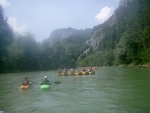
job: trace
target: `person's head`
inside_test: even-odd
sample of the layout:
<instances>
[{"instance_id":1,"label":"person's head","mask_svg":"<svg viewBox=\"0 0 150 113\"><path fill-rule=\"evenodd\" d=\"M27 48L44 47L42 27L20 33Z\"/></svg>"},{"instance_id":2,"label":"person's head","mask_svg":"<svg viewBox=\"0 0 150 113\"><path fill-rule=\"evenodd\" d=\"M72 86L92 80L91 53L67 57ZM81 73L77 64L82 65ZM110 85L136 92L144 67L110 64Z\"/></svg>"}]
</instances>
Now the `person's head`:
<instances>
[{"instance_id":1,"label":"person's head","mask_svg":"<svg viewBox=\"0 0 150 113\"><path fill-rule=\"evenodd\" d=\"M47 76L44 76L44 79L47 79Z\"/></svg>"}]
</instances>

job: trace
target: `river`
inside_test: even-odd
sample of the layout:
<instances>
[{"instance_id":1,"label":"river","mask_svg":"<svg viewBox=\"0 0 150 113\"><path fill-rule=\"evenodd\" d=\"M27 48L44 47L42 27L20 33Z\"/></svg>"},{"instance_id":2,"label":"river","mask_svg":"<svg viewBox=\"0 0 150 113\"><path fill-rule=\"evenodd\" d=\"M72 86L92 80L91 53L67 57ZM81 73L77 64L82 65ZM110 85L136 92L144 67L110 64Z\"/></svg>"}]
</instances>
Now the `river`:
<instances>
[{"instance_id":1,"label":"river","mask_svg":"<svg viewBox=\"0 0 150 113\"><path fill-rule=\"evenodd\" d=\"M100 67L95 71L95 75L73 76L56 76L56 71L48 71L32 72L20 73L0 74L0 111L4 111L7 113L150 113L150 69L141 68L133 67ZM48 76L49 80L54 81L61 81L61 83L59 84L52 83L51 90L49 91L42 91L39 84L33 84L33 87L27 90L20 90L20 85L24 77L28 76L29 80L37 83L41 82L45 75Z\"/></svg>"}]
</instances>

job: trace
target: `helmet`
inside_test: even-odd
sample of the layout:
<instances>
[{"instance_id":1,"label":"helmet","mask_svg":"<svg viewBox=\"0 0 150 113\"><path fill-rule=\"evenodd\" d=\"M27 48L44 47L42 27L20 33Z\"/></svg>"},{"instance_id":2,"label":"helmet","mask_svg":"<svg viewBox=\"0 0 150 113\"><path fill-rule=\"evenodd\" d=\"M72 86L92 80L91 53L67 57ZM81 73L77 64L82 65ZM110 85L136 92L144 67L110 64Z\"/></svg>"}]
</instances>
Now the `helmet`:
<instances>
[{"instance_id":1,"label":"helmet","mask_svg":"<svg viewBox=\"0 0 150 113\"><path fill-rule=\"evenodd\" d=\"M47 76L44 76L44 78L47 78Z\"/></svg>"}]
</instances>

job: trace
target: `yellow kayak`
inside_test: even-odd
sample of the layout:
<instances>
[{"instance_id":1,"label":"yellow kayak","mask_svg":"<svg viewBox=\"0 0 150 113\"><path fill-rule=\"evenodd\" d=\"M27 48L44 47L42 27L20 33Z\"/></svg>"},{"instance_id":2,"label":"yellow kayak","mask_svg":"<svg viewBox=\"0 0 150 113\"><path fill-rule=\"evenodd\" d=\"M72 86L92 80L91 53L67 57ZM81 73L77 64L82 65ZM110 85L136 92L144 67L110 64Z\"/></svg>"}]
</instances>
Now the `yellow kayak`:
<instances>
[{"instance_id":1,"label":"yellow kayak","mask_svg":"<svg viewBox=\"0 0 150 113\"><path fill-rule=\"evenodd\" d=\"M92 67L92 70L97 70L99 68L97 67Z\"/></svg>"},{"instance_id":2,"label":"yellow kayak","mask_svg":"<svg viewBox=\"0 0 150 113\"><path fill-rule=\"evenodd\" d=\"M88 75L88 72L86 71L82 71L82 75Z\"/></svg>"},{"instance_id":3,"label":"yellow kayak","mask_svg":"<svg viewBox=\"0 0 150 113\"><path fill-rule=\"evenodd\" d=\"M81 72L76 72L73 74L77 75L81 75Z\"/></svg>"},{"instance_id":4,"label":"yellow kayak","mask_svg":"<svg viewBox=\"0 0 150 113\"><path fill-rule=\"evenodd\" d=\"M30 85L24 85L26 86L23 85L19 87L21 88L19 89L26 89L30 88Z\"/></svg>"},{"instance_id":5,"label":"yellow kayak","mask_svg":"<svg viewBox=\"0 0 150 113\"><path fill-rule=\"evenodd\" d=\"M67 75L74 75L74 73L72 72L68 72Z\"/></svg>"},{"instance_id":6,"label":"yellow kayak","mask_svg":"<svg viewBox=\"0 0 150 113\"><path fill-rule=\"evenodd\" d=\"M95 74L95 71L90 71L89 74Z\"/></svg>"},{"instance_id":7,"label":"yellow kayak","mask_svg":"<svg viewBox=\"0 0 150 113\"><path fill-rule=\"evenodd\" d=\"M60 74L64 75L67 75L67 72L63 72Z\"/></svg>"}]
</instances>

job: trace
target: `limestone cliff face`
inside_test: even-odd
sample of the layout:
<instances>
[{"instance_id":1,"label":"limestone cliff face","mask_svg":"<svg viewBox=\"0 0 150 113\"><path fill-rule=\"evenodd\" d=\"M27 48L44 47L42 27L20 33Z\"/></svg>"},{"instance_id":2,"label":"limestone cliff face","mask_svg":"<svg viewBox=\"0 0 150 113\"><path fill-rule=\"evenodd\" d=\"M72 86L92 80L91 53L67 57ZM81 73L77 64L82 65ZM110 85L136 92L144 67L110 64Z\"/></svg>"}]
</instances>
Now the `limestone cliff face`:
<instances>
[{"instance_id":1,"label":"limestone cliff face","mask_svg":"<svg viewBox=\"0 0 150 113\"><path fill-rule=\"evenodd\" d=\"M58 40L68 43L83 43L84 41L84 44L86 40L90 39L91 35L91 29L89 28L82 30L84 29L79 30L71 28L61 28L63 29L59 29L52 31L54 32L51 32L49 39L50 42L53 42L54 40Z\"/></svg>"},{"instance_id":2,"label":"limestone cliff face","mask_svg":"<svg viewBox=\"0 0 150 113\"><path fill-rule=\"evenodd\" d=\"M58 29L51 32L49 39L50 41L57 40L57 39L62 40L66 38L70 37L77 33L79 31L77 29L69 28L65 28L61 29Z\"/></svg>"},{"instance_id":3,"label":"limestone cliff face","mask_svg":"<svg viewBox=\"0 0 150 113\"><path fill-rule=\"evenodd\" d=\"M87 46L88 45L91 45L95 51L95 49L97 49L99 43L103 37L102 29L100 28L97 30L96 30L90 39L91 40L86 41Z\"/></svg>"},{"instance_id":4,"label":"limestone cliff face","mask_svg":"<svg viewBox=\"0 0 150 113\"><path fill-rule=\"evenodd\" d=\"M118 24L117 21L121 18L123 17L118 17L117 13L120 11L118 10L119 11L115 11L114 13L107 21L100 25L98 25L96 30L94 30L94 32L90 39L87 41L86 40L86 45L90 46L89 47L84 53L88 53L92 47L93 50L96 50L98 47L102 39L105 38L106 35L108 34L105 34L109 32L104 32L111 29L119 29L117 28L116 28L116 24ZM118 7L118 9L121 7L125 7L128 5L126 4L130 2L133 0L120 0Z\"/></svg>"}]
</instances>

